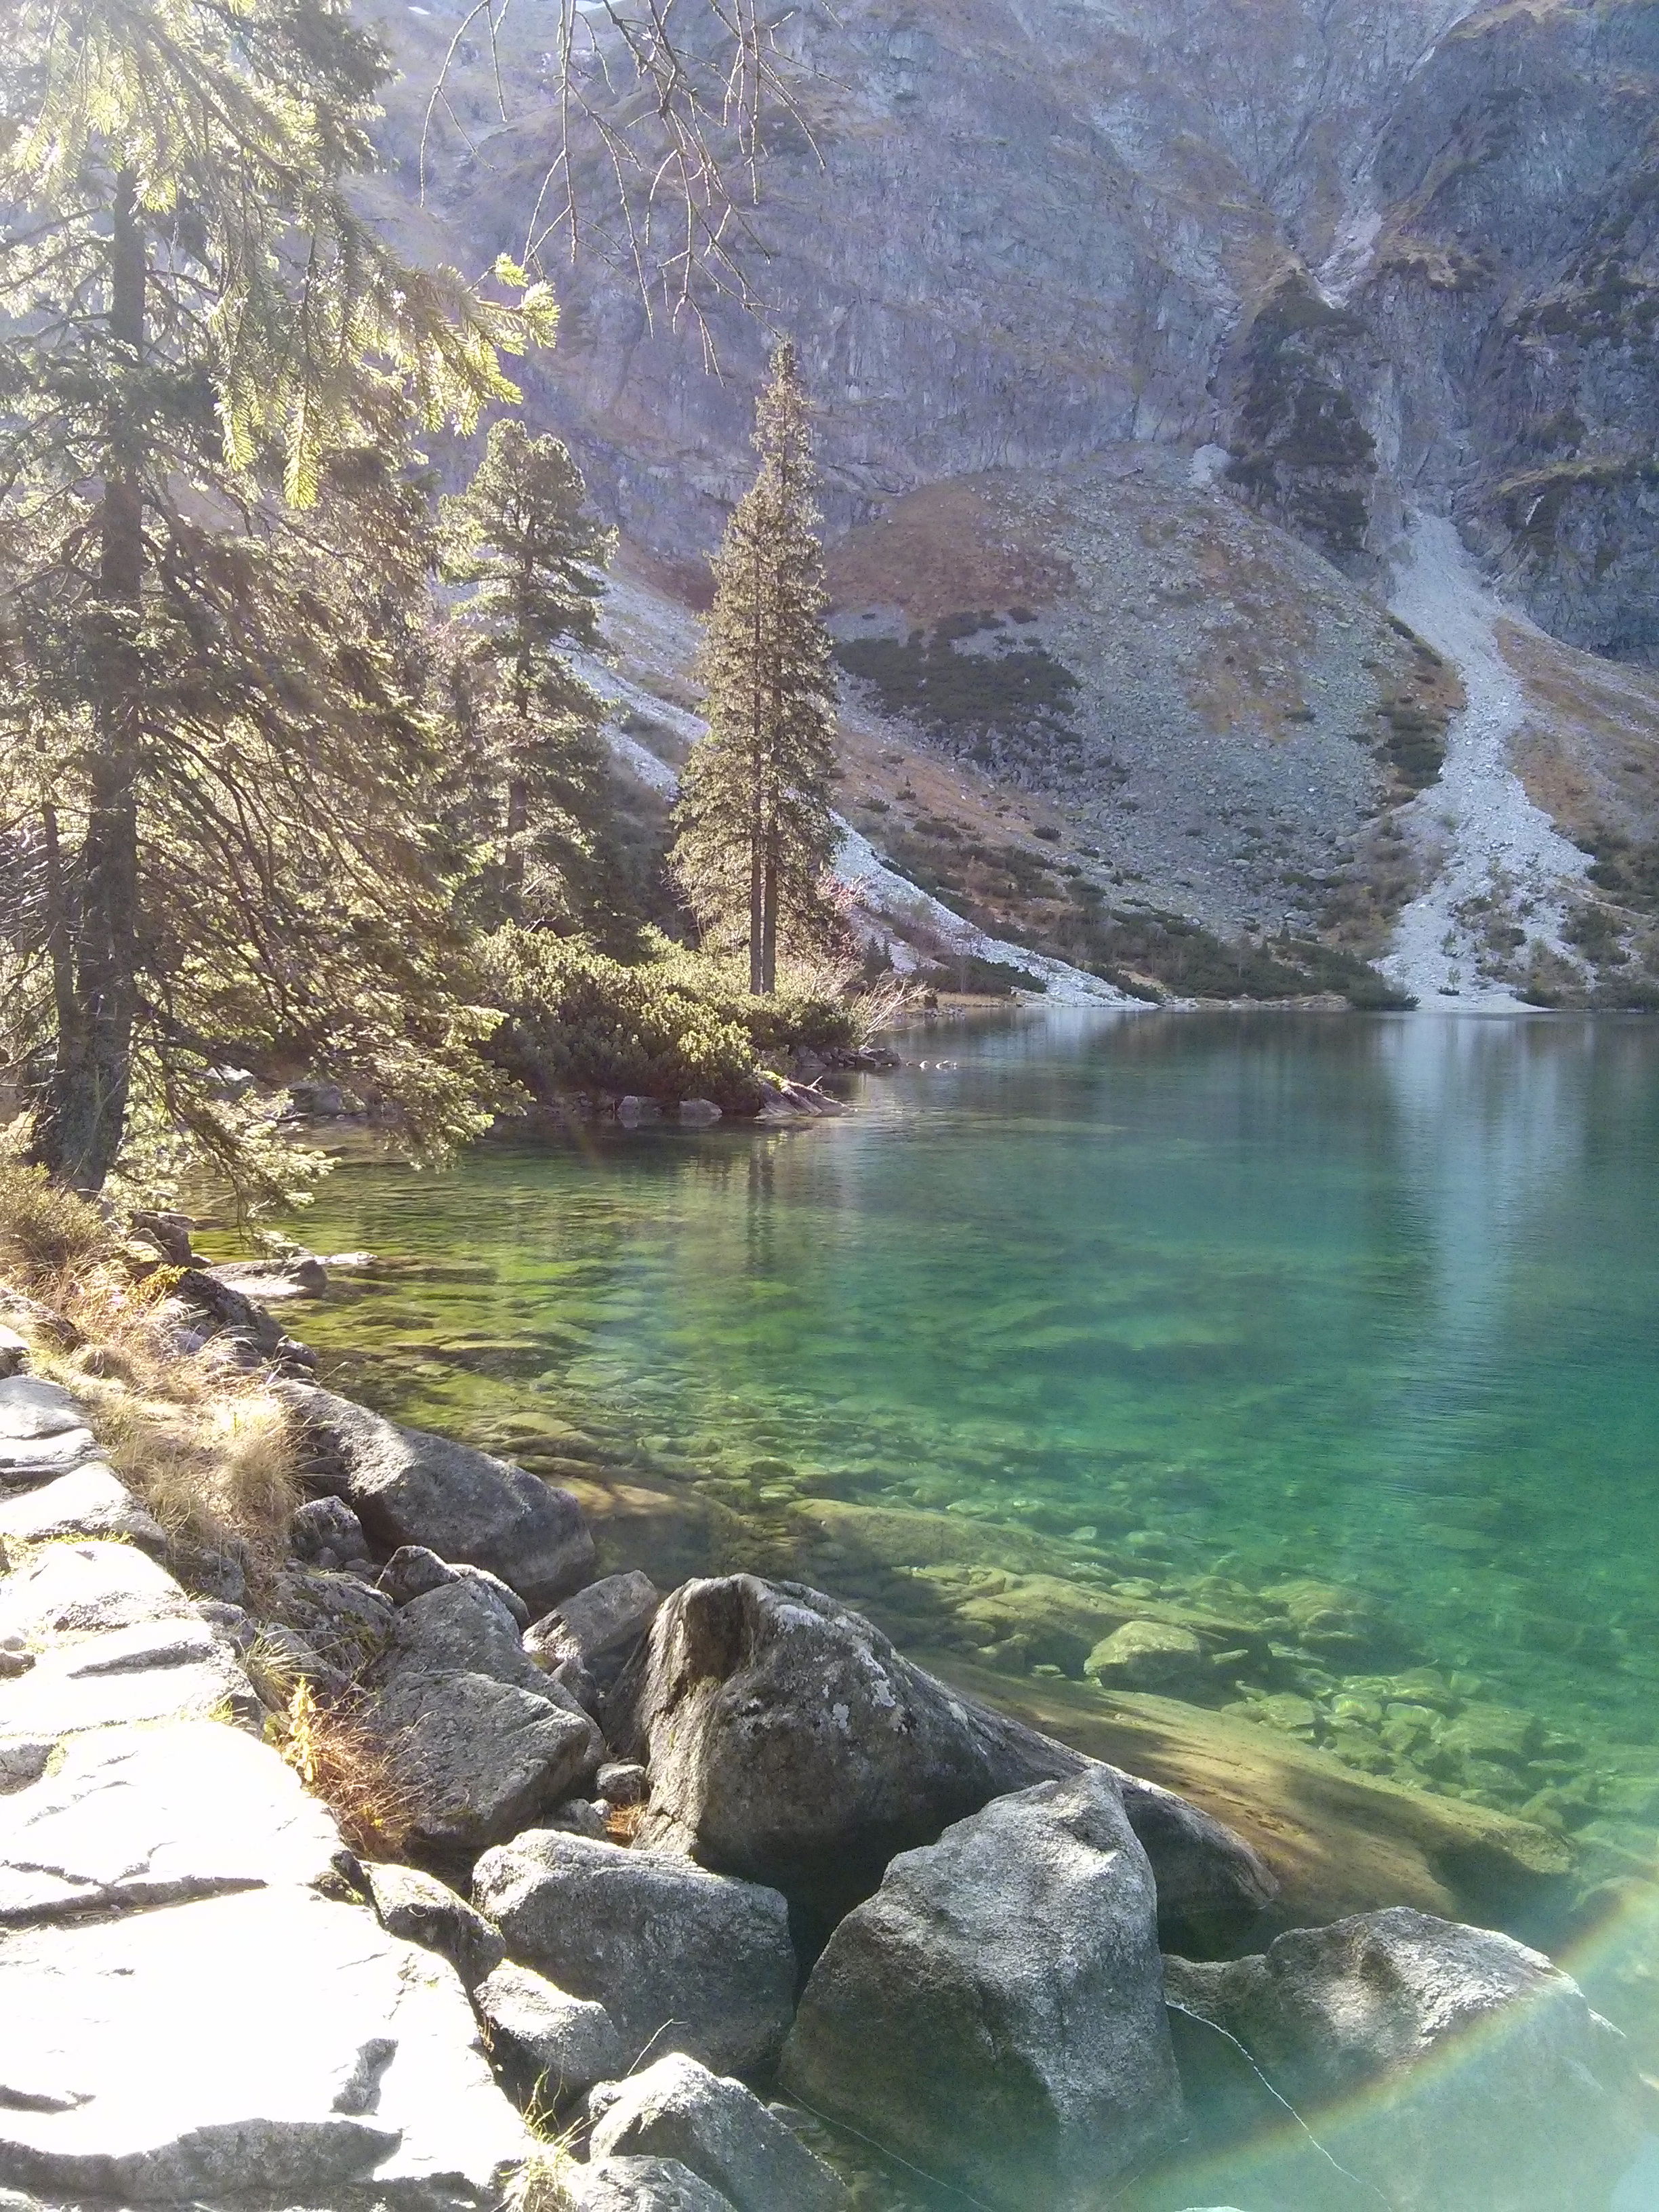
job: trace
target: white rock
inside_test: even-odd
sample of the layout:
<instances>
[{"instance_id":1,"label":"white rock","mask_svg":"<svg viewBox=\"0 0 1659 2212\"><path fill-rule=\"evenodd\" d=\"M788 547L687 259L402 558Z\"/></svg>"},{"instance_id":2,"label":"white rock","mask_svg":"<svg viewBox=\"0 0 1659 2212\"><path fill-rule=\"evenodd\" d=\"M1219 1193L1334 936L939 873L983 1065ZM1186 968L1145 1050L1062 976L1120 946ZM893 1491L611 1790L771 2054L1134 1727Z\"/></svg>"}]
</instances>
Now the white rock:
<instances>
[{"instance_id":1,"label":"white rock","mask_svg":"<svg viewBox=\"0 0 1659 2212\"><path fill-rule=\"evenodd\" d=\"M616 2086L592 2130L592 2156L640 2154L675 2159L724 2194L738 2212L769 2212L786 2205L793 2212L844 2212L849 2200L841 2182L768 2107L737 2081L718 2075L688 2057L675 2053Z\"/></svg>"},{"instance_id":2,"label":"white rock","mask_svg":"<svg viewBox=\"0 0 1659 2212\"><path fill-rule=\"evenodd\" d=\"M246 2197L315 2207L352 2184L398 2212L494 2203L506 2169L530 2149L521 2121L492 2081L464 1992L447 1962L387 1935L368 1911L295 1889L264 1890L127 1915L113 1922L27 1930L0 1947L0 2185L52 2196L90 2195L130 2203Z\"/></svg>"},{"instance_id":3,"label":"white rock","mask_svg":"<svg viewBox=\"0 0 1659 2212\"><path fill-rule=\"evenodd\" d=\"M0 1499L0 1543L16 1545L41 1544L72 1539L124 1540L160 1553L167 1542L161 1527L105 1463L89 1462L17 1497Z\"/></svg>"},{"instance_id":4,"label":"white rock","mask_svg":"<svg viewBox=\"0 0 1659 2212\"><path fill-rule=\"evenodd\" d=\"M0 1921L15 1923L103 1910L170 1904L265 1885L313 1886L327 1881L343 1849L332 1820L273 1750L240 1730L210 1721L110 1731L73 1739L53 1769L31 1785L0 1797Z\"/></svg>"},{"instance_id":5,"label":"white rock","mask_svg":"<svg viewBox=\"0 0 1659 2212\"><path fill-rule=\"evenodd\" d=\"M0 1439L48 1439L85 1425L86 1415L79 1401L66 1389L45 1379L24 1376L13 1376L0 1382Z\"/></svg>"},{"instance_id":6,"label":"white rock","mask_svg":"<svg viewBox=\"0 0 1659 2212\"><path fill-rule=\"evenodd\" d=\"M61 1474L94 1457L98 1448L91 1429L77 1426L43 1438L0 1438L0 1489L26 1489Z\"/></svg>"},{"instance_id":7,"label":"white rock","mask_svg":"<svg viewBox=\"0 0 1659 2212\"><path fill-rule=\"evenodd\" d=\"M133 1546L108 1542L52 1545L0 1583L0 1638L15 1632L32 1643L49 1637L88 1638L143 1622L193 1617L193 1609L179 1583L167 1571Z\"/></svg>"}]
</instances>

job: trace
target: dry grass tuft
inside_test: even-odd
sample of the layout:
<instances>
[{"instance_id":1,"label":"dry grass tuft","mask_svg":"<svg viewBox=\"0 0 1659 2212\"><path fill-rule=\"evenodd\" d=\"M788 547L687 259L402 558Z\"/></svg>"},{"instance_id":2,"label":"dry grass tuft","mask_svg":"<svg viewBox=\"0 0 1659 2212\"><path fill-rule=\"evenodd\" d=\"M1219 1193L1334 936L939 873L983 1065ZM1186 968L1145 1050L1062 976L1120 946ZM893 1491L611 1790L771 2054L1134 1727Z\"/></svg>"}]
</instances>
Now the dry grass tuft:
<instances>
[{"instance_id":1,"label":"dry grass tuft","mask_svg":"<svg viewBox=\"0 0 1659 2212\"><path fill-rule=\"evenodd\" d=\"M401 1856L413 1826L414 1806L410 1792L397 1776L383 1739L369 1728L361 1710L349 1697L327 1702L319 1699L309 1681L296 1680L283 1711L268 1723L268 1734L287 1764L297 1773L308 1791L328 1806L349 1850L372 1857L392 1860Z\"/></svg>"},{"instance_id":2,"label":"dry grass tuft","mask_svg":"<svg viewBox=\"0 0 1659 2212\"><path fill-rule=\"evenodd\" d=\"M108 1223L93 1205L51 1182L45 1170L0 1159L0 1272L34 1296L45 1297L65 1278L73 1278L113 1256L118 1242Z\"/></svg>"},{"instance_id":3,"label":"dry grass tuft","mask_svg":"<svg viewBox=\"0 0 1659 2212\"><path fill-rule=\"evenodd\" d=\"M64 1382L87 1406L103 1453L177 1542L207 1551L245 1548L256 1573L274 1565L285 1550L288 1521L300 1497L296 1454L284 1409L263 1377L181 1352L161 1308L178 1272L136 1256L94 1206L52 1184L40 1170L0 1159L0 1277L47 1311L43 1318L19 1303L14 1315L31 1340L35 1370Z\"/></svg>"}]
</instances>

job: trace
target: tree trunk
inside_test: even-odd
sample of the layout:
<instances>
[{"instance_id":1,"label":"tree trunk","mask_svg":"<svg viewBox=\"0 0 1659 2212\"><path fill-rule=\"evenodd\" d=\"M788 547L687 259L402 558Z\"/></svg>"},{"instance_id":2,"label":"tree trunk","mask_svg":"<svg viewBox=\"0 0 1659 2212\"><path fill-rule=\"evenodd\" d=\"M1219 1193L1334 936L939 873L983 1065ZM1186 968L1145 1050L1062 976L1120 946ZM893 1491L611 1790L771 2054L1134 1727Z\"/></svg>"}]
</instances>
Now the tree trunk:
<instances>
[{"instance_id":1,"label":"tree trunk","mask_svg":"<svg viewBox=\"0 0 1659 2212\"><path fill-rule=\"evenodd\" d=\"M94 631L97 671L84 836L78 861L72 957L54 963L58 1044L33 1152L56 1177L88 1193L100 1188L118 1153L125 1124L137 995L137 813L142 678L137 636L145 562L138 436L130 392L145 350L146 244L131 171L117 178L112 210L110 347L115 400L99 519L100 567Z\"/></svg>"},{"instance_id":2,"label":"tree trunk","mask_svg":"<svg viewBox=\"0 0 1659 2212\"><path fill-rule=\"evenodd\" d=\"M751 725L750 731L750 915L749 933L750 993L758 995L767 993L765 959L766 869L767 823L763 799L768 735L763 714L763 578L762 548L756 543L751 566L750 649L750 690Z\"/></svg>"},{"instance_id":3,"label":"tree trunk","mask_svg":"<svg viewBox=\"0 0 1659 2212\"><path fill-rule=\"evenodd\" d=\"M762 992L769 995L776 989L776 955L778 928L778 864L775 841L769 841L764 864L762 936Z\"/></svg>"},{"instance_id":4,"label":"tree trunk","mask_svg":"<svg viewBox=\"0 0 1659 2212\"><path fill-rule=\"evenodd\" d=\"M751 811L750 844L750 870L749 937L750 968L750 988L751 994L763 995L766 990L764 954L766 900L766 876L763 836L759 821L760 810L757 802Z\"/></svg>"}]
</instances>

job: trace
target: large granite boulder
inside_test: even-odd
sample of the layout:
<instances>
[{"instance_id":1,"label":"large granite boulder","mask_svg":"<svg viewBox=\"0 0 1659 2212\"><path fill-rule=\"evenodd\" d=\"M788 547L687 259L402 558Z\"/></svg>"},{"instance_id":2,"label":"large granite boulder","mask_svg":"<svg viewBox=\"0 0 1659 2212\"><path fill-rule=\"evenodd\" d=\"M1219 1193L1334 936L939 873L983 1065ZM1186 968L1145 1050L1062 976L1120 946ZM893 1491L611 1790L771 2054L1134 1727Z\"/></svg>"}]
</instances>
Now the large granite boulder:
<instances>
[{"instance_id":1,"label":"large granite boulder","mask_svg":"<svg viewBox=\"0 0 1659 2212\"><path fill-rule=\"evenodd\" d=\"M371 1539L390 1552L408 1544L426 1547L447 1560L478 1565L500 1577L534 1610L545 1608L592 1578L596 1554L591 1534L576 1499L511 1463L447 1438L394 1424L343 1398L307 1384L290 1382L283 1389L310 1449L312 1479L346 1498Z\"/></svg>"},{"instance_id":2,"label":"large granite boulder","mask_svg":"<svg viewBox=\"0 0 1659 2212\"><path fill-rule=\"evenodd\" d=\"M1097 2212L1112 2183L1170 2141L1180 2120L1180 2096L1164 2013L1152 1872L1109 1775L1100 1769L998 1799L927 1846L894 1859L878 1893L839 1924L813 1970L783 2055L781 2080L801 2100L1002 2212Z\"/></svg>"},{"instance_id":3,"label":"large granite boulder","mask_svg":"<svg viewBox=\"0 0 1659 2212\"><path fill-rule=\"evenodd\" d=\"M506 2170L530 2148L521 2122L492 2080L464 1993L448 1965L386 1934L362 1909L283 1887L13 1935L0 1948L0 2185L57 2200L88 2197L125 2204L250 2199L315 2208L334 2204L346 2189L408 2212L496 2204Z\"/></svg>"},{"instance_id":4,"label":"large granite boulder","mask_svg":"<svg viewBox=\"0 0 1659 2212\"><path fill-rule=\"evenodd\" d=\"M544 1829L527 1832L481 1857L475 1872L474 1903L501 1929L511 1957L543 1972L560 1988L606 2006L633 2062L643 2052L684 2051L718 2070L749 2075L763 2073L774 2063L790 2021L797 1970L782 1896L768 1888L706 1872L682 1861L568 1832Z\"/></svg>"},{"instance_id":5,"label":"large granite boulder","mask_svg":"<svg viewBox=\"0 0 1659 2212\"><path fill-rule=\"evenodd\" d=\"M241 1731L208 1719L144 1727L101 1729L75 1737L32 1784L0 1796L0 1922L15 1925L182 1902L264 1885L325 1886L346 1858L334 1821L273 1750Z\"/></svg>"},{"instance_id":6,"label":"large granite boulder","mask_svg":"<svg viewBox=\"0 0 1659 2212\"><path fill-rule=\"evenodd\" d=\"M526 1638L526 1646L541 1664L550 1669L573 1659L592 1673L608 1661L618 1662L647 1630L661 1601L660 1595L648 1577L637 1570L605 1577L574 1594L534 1625Z\"/></svg>"},{"instance_id":7,"label":"large granite boulder","mask_svg":"<svg viewBox=\"0 0 1659 2212\"><path fill-rule=\"evenodd\" d=\"M999 1796L1089 1769L1085 1756L958 1693L905 1659L867 1620L806 1587L740 1575L688 1583L667 1600L606 1709L611 1741L649 1765L653 1798L641 1840L780 1889L789 1898L802 1948L811 1952L848 1909L872 1893L894 1854L926 1842ZM1148 1814L1146 1845L1158 1867L1165 1850L1180 1858L1170 1893L1203 1906L1207 1920L1247 1926L1275 1889L1257 1856L1219 1823L1167 1793L1125 1784L1132 1823ZM1172 1915L1165 1938L1187 1924Z\"/></svg>"},{"instance_id":8,"label":"large granite boulder","mask_svg":"<svg viewBox=\"0 0 1659 2212\"><path fill-rule=\"evenodd\" d=\"M740 2212L847 2212L851 2200L841 2182L781 2119L738 2081L719 2075L688 2056L674 2054L595 2094L589 2109L597 2112L590 2137L592 2157L652 2156L675 2160L720 2191Z\"/></svg>"},{"instance_id":9,"label":"large granite boulder","mask_svg":"<svg viewBox=\"0 0 1659 2212\"><path fill-rule=\"evenodd\" d=\"M1504 1936L1398 1907L1279 1936L1264 1954L1214 1965L1167 1960L1166 1983L1184 2077L1198 2120L1253 2133L1280 2110L1255 2070L1302 2112L1332 2156L1398 2212L1563 2212L1604 2203L1635 2153L1639 2132L1627 2094L1633 2079L1620 2034L1591 2010L1577 1984L1540 1954Z\"/></svg>"},{"instance_id":10,"label":"large granite boulder","mask_svg":"<svg viewBox=\"0 0 1659 2212\"><path fill-rule=\"evenodd\" d=\"M368 1676L369 1725L380 1735L392 1771L410 1796L415 1834L432 1848L471 1852L506 1838L591 1778L605 1750L596 1726L536 1666L520 1647L514 1624L491 1594L465 1579L434 1589L395 1611L388 1649Z\"/></svg>"}]
</instances>

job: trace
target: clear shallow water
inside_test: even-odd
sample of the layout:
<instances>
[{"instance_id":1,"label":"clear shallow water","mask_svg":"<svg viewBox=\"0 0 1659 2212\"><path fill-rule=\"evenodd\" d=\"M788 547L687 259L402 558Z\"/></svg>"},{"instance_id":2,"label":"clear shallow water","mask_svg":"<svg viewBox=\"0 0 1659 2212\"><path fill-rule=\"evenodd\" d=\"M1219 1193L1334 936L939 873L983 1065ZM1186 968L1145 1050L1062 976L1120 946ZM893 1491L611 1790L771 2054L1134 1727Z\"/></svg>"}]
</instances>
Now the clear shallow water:
<instances>
[{"instance_id":1,"label":"clear shallow water","mask_svg":"<svg viewBox=\"0 0 1659 2212\"><path fill-rule=\"evenodd\" d=\"M1659 1896L1648 1883L1659 1825L1659 1024L1632 1018L1054 1013L939 1027L902 1041L918 1065L849 1087L857 1114L800 1127L584 1131L544 1146L486 1146L439 1177L386 1165L343 1167L292 1229L320 1250L368 1247L386 1266L293 1314L337 1382L403 1416L510 1450L547 1472L687 1505L622 1523L616 1552L670 1575L740 1565L809 1573L922 1644L938 1637L939 1614L905 1609L904 1571L936 1553L918 1532L981 1522L984 1559L1013 1558L1007 1531L1052 1543L1065 1574L1192 1604L1315 1577L1393 1625L1390 1658L1304 1652L1267 1683L1319 1697L1324 1743L1334 1696L1412 1665L1436 1667L1464 1703L1528 1715L1568 1795L1585 1881L1624 1885L1567 1956L1599 2003L1659 2058ZM1153 2185L1130 2201L1162 2212L1199 2203L1319 2212L1377 2200L1308 2152L1292 2174L1280 2140ZM1436 1771L1419 1747L1393 1774L1516 1809L1552 1778L1536 1766ZM873 1573L869 1544L825 1551L811 1515L823 1500L889 1508ZM1653 2172L1628 2182L1619 2212L1659 2205Z\"/></svg>"},{"instance_id":2,"label":"clear shallow water","mask_svg":"<svg viewBox=\"0 0 1659 2212\"><path fill-rule=\"evenodd\" d=\"M342 1169L299 1224L307 1241L443 1263L307 1312L302 1334L354 1355L355 1380L408 1416L495 1433L568 1420L644 1467L696 1453L766 1517L746 1465L770 1454L872 1502L967 1509L1059 1533L1091 1526L1122 1562L1328 1577L1376 1595L1421 1658L1480 1673L1490 1695L1545 1708L1554 1723L1648 1742L1659 1714L1659 1024L1543 1018L1053 1014L913 1033L906 1047L928 1063L855 1086L856 1115L804 1128L606 1131L535 1149L485 1147L439 1177L386 1167Z\"/></svg>"}]
</instances>

